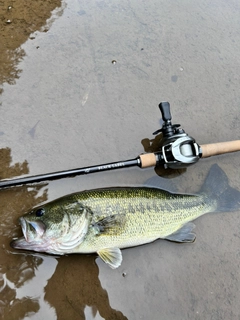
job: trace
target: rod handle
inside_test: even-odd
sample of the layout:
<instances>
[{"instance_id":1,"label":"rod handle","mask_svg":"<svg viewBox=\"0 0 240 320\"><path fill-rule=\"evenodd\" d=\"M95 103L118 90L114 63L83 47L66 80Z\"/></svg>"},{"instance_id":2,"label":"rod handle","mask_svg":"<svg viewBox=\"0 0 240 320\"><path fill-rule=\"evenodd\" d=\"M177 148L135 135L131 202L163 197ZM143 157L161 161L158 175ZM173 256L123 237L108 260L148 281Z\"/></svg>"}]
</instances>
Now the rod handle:
<instances>
[{"instance_id":1,"label":"rod handle","mask_svg":"<svg viewBox=\"0 0 240 320\"><path fill-rule=\"evenodd\" d=\"M221 142L212 144L208 144L200 146L200 147L202 151L202 158L206 158L212 156L221 154L233 152L240 151L240 140L234 140L236 141Z\"/></svg>"},{"instance_id":2,"label":"rod handle","mask_svg":"<svg viewBox=\"0 0 240 320\"><path fill-rule=\"evenodd\" d=\"M145 168L149 167L156 166L157 162L156 155L153 153L146 153L148 154L143 154L139 155L139 156L141 163L141 168Z\"/></svg>"}]
</instances>

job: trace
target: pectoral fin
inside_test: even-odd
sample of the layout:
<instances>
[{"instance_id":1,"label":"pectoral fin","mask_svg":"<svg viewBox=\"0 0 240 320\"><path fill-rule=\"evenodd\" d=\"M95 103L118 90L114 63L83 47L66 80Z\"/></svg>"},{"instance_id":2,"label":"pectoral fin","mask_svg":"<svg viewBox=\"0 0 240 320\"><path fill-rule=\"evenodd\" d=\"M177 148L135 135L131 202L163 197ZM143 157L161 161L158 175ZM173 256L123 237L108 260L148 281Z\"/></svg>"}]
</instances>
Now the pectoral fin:
<instances>
[{"instance_id":1,"label":"pectoral fin","mask_svg":"<svg viewBox=\"0 0 240 320\"><path fill-rule=\"evenodd\" d=\"M190 222L186 224L178 230L165 238L166 239L170 241L183 243L184 242L194 242L196 238L196 236L192 231L195 227L196 226L192 223Z\"/></svg>"},{"instance_id":2,"label":"pectoral fin","mask_svg":"<svg viewBox=\"0 0 240 320\"><path fill-rule=\"evenodd\" d=\"M113 269L117 268L121 265L122 259L122 254L120 249L118 248L107 248L97 251L97 252L101 259Z\"/></svg>"},{"instance_id":3,"label":"pectoral fin","mask_svg":"<svg viewBox=\"0 0 240 320\"><path fill-rule=\"evenodd\" d=\"M115 215L107 216L92 223L92 227L93 227L97 235L102 234L107 234L109 235L114 234L116 235L119 231L120 228L123 227L126 220L126 218L124 214L117 214Z\"/></svg>"}]
</instances>

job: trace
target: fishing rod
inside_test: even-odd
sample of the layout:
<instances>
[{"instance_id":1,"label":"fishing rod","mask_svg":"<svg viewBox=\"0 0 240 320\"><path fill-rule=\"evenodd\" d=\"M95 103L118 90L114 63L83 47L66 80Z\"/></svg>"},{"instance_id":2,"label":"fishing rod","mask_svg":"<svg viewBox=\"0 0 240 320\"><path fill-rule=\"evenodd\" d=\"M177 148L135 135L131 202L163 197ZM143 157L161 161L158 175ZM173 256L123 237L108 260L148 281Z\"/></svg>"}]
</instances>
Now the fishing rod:
<instances>
[{"instance_id":1,"label":"fishing rod","mask_svg":"<svg viewBox=\"0 0 240 320\"><path fill-rule=\"evenodd\" d=\"M162 138L158 152L141 154L134 159L127 160L109 163L93 166L74 169L69 170L31 176L14 179L10 179L0 180L0 188L5 188L28 184L36 183L44 181L64 178L104 171L136 166L143 168L162 165L166 168L177 169L185 168L197 162L201 158L205 158L216 155L232 152L240 151L240 140L202 145L197 144L195 140L191 137L177 124L172 125L171 121L170 104L167 102L161 102L159 106L162 116L163 123L162 128L154 132L154 135L162 133Z\"/></svg>"}]
</instances>

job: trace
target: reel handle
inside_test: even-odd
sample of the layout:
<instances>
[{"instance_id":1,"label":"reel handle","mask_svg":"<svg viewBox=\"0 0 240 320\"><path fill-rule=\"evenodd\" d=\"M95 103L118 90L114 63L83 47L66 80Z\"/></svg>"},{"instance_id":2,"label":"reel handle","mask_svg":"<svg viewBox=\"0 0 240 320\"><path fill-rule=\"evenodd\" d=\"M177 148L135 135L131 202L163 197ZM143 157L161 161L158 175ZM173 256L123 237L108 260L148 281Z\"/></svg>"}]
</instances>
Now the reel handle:
<instances>
[{"instance_id":1,"label":"reel handle","mask_svg":"<svg viewBox=\"0 0 240 320\"><path fill-rule=\"evenodd\" d=\"M234 141L222 142L210 144L208 144L200 146L200 147L202 154L201 158L206 158L211 156L218 155L226 153L237 152L235 151L240 151L240 140L236 140Z\"/></svg>"},{"instance_id":2,"label":"reel handle","mask_svg":"<svg viewBox=\"0 0 240 320\"><path fill-rule=\"evenodd\" d=\"M162 115L162 119L166 122L167 122L171 121L172 117L171 116L170 110L170 106L169 102L161 102L159 105L160 110Z\"/></svg>"}]
</instances>

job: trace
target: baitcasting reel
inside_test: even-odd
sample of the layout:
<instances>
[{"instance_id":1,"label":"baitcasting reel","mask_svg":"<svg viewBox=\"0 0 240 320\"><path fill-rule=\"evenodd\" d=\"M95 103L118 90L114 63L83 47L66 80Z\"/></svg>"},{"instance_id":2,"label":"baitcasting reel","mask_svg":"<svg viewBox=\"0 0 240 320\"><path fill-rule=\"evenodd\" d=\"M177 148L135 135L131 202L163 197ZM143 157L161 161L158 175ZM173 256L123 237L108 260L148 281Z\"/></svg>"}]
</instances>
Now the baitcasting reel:
<instances>
[{"instance_id":1,"label":"baitcasting reel","mask_svg":"<svg viewBox=\"0 0 240 320\"><path fill-rule=\"evenodd\" d=\"M155 153L157 158L157 164L163 164L165 168L177 169L186 167L197 162L201 156L201 151L200 146L196 143L194 139L187 134L181 127L180 129L180 124L176 124L172 125L171 121L170 104L167 102L160 102L159 107L162 115L163 123L162 128L153 133L154 135L161 132L163 137L159 152Z\"/></svg>"},{"instance_id":2,"label":"baitcasting reel","mask_svg":"<svg viewBox=\"0 0 240 320\"><path fill-rule=\"evenodd\" d=\"M137 158L93 166L74 169L20 178L5 180L0 180L0 188L6 188L25 184L29 184L52 180L79 175L88 174L97 172L117 169L136 166L143 168L154 166L162 165L166 168L176 169L185 168L197 162L200 158L204 158L220 154L238 151L240 151L240 140L203 145L199 146L192 137L188 136L183 129L181 129L179 124L172 125L171 121L170 106L169 102L161 102L159 106L162 114L163 124L161 129L153 133L155 134L162 133L163 138L161 143L159 146L159 151L152 153L141 154Z\"/></svg>"}]
</instances>

